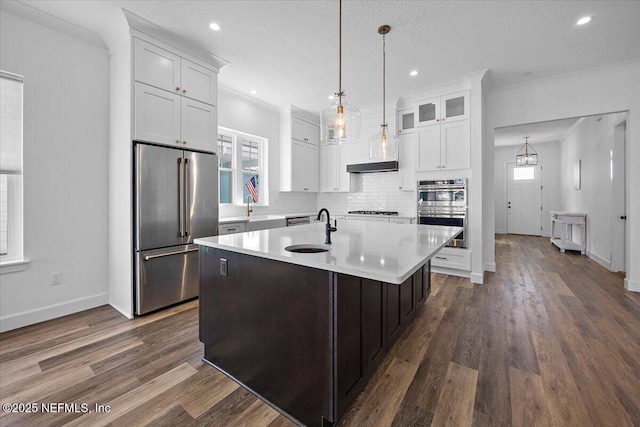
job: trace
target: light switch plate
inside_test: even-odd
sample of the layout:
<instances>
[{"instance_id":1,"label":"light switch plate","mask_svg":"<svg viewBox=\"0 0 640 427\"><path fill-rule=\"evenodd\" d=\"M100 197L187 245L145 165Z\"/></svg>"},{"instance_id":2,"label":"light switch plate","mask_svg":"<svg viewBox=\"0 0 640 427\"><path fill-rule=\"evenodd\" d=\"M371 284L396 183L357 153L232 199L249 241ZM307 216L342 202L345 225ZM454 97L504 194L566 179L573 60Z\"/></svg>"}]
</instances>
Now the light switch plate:
<instances>
[{"instance_id":1,"label":"light switch plate","mask_svg":"<svg viewBox=\"0 0 640 427\"><path fill-rule=\"evenodd\" d=\"M228 275L228 263L227 259L221 258L220 259L220 274L223 276L227 277Z\"/></svg>"}]
</instances>

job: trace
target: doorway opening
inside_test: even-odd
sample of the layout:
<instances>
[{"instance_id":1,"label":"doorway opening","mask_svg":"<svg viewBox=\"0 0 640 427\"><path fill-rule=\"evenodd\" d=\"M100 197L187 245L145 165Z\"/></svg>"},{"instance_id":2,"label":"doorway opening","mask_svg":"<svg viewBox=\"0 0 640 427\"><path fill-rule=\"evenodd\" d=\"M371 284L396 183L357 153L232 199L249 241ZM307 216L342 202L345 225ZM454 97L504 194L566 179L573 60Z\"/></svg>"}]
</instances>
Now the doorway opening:
<instances>
[{"instance_id":1,"label":"doorway opening","mask_svg":"<svg viewBox=\"0 0 640 427\"><path fill-rule=\"evenodd\" d=\"M519 234L544 236L551 238L551 211L582 213L586 215L587 229L586 255L611 271L624 272L629 264L629 231L626 225L626 211L629 201L629 166L627 112L623 111L596 115L517 125L495 129L495 229L497 234ZM525 136L529 136L529 143L538 153L539 169L517 171L520 167L515 166L516 156ZM580 232L571 238L576 244L581 237Z\"/></svg>"}]
</instances>

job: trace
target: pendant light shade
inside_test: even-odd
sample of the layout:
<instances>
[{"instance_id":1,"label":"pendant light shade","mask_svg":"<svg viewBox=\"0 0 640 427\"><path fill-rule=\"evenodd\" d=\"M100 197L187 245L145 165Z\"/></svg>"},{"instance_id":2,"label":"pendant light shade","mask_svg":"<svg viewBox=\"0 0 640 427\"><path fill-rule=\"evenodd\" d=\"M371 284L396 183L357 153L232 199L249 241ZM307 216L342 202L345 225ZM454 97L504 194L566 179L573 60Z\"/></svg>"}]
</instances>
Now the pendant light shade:
<instances>
[{"instance_id":1,"label":"pendant light shade","mask_svg":"<svg viewBox=\"0 0 640 427\"><path fill-rule=\"evenodd\" d=\"M529 136L525 136L525 143L519 151L516 157L516 166L520 166L537 165L538 163L538 154L528 143Z\"/></svg>"},{"instance_id":2,"label":"pendant light shade","mask_svg":"<svg viewBox=\"0 0 640 427\"><path fill-rule=\"evenodd\" d=\"M335 95L337 100L335 104L322 112L321 121L321 138L325 143L332 144L356 143L360 141L360 135L361 119L359 109L346 103L345 96L342 86L342 45L341 41L342 23L342 0L339 3L339 86L338 91Z\"/></svg>"},{"instance_id":3,"label":"pendant light shade","mask_svg":"<svg viewBox=\"0 0 640 427\"><path fill-rule=\"evenodd\" d=\"M379 132L371 137L369 142L370 146L370 159L378 161L385 161L396 160L398 156L398 139L395 132L390 131L386 121L386 59L385 40L386 36L392 28L386 24L378 28L378 33L382 35L383 41L383 64L382 105L382 123Z\"/></svg>"}]
</instances>

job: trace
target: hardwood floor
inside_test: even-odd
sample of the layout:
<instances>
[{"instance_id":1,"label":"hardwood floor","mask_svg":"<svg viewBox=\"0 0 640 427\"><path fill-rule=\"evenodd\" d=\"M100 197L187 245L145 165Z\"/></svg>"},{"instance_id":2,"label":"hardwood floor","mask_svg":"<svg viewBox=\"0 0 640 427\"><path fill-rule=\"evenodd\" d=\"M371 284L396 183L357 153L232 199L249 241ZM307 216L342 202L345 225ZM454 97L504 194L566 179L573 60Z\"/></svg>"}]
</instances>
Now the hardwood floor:
<instances>
[{"instance_id":1,"label":"hardwood floor","mask_svg":"<svg viewBox=\"0 0 640 427\"><path fill-rule=\"evenodd\" d=\"M473 285L466 279L436 274L432 275L432 293L411 326L397 342L363 392L341 422L340 426L506 426L640 426L640 295L624 291L621 275L613 274L586 257L574 252L561 253L544 238L517 236L497 236L496 243L498 272L486 276L484 285ZM128 321L109 305L0 335L0 402L5 403L37 403L38 413L0 413L0 425L71 425L290 426L292 422L202 361L202 346L198 339L198 309L195 301L148 316ZM51 405L58 413L42 413L43 403L77 404L67 408ZM95 404L103 405L103 412L95 412Z\"/></svg>"}]
</instances>

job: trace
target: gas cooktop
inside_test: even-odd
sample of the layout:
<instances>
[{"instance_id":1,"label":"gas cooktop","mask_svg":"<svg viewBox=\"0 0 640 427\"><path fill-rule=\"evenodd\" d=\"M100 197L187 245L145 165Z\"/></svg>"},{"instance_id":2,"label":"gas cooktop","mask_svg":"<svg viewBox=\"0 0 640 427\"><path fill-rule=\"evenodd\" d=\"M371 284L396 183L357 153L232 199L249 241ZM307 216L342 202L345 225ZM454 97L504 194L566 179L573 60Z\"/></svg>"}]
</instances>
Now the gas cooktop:
<instances>
[{"instance_id":1,"label":"gas cooktop","mask_svg":"<svg viewBox=\"0 0 640 427\"><path fill-rule=\"evenodd\" d=\"M398 215L398 212L394 211L382 211L364 210L361 210L357 211L349 211L348 214L354 214L373 215Z\"/></svg>"}]
</instances>

